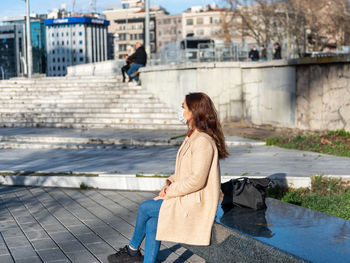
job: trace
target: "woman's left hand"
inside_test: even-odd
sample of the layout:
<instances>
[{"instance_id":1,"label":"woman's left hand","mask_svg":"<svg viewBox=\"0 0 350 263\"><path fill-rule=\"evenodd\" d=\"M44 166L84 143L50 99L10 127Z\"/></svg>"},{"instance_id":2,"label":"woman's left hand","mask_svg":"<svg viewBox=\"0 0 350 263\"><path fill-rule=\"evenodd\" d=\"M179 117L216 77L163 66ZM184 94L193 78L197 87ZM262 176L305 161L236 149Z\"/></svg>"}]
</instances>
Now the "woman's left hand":
<instances>
[{"instance_id":1,"label":"woman's left hand","mask_svg":"<svg viewBox=\"0 0 350 263\"><path fill-rule=\"evenodd\" d=\"M164 200L164 197L158 195L157 197L156 197L152 199L156 201L159 200Z\"/></svg>"}]
</instances>

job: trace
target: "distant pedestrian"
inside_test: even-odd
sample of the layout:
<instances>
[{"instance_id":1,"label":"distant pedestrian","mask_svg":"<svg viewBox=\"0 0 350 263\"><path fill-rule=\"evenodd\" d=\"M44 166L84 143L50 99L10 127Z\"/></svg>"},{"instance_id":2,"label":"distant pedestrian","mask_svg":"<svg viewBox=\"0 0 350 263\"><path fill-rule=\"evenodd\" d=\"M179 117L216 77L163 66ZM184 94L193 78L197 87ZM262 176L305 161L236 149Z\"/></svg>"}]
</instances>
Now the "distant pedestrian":
<instances>
[{"instance_id":1,"label":"distant pedestrian","mask_svg":"<svg viewBox=\"0 0 350 263\"><path fill-rule=\"evenodd\" d=\"M254 61L254 62L259 61L259 53L256 46L252 46L254 47L250 50L249 55L249 60Z\"/></svg>"},{"instance_id":2,"label":"distant pedestrian","mask_svg":"<svg viewBox=\"0 0 350 263\"><path fill-rule=\"evenodd\" d=\"M282 59L281 52L281 48L279 43L277 41L274 45L273 58L273 59L278 60L278 59Z\"/></svg>"},{"instance_id":3,"label":"distant pedestrian","mask_svg":"<svg viewBox=\"0 0 350 263\"><path fill-rule=\"evenodd\" d=\"M133 54L127 59L133 60L134 62L131 66L127 73L131 78L137 80L135 81L139 82L138 72L137 74L138 69L145 66L147 62L147 54L143 45L139 42L138 41L135 45L136 50L134 54Z\"/></svg>"},{"instance_id":4,"label":"distant pedestrian","mask_svg":"<svg viewBox=\"0 0 350 263\"><path fill-rule=\"evenodd\" d=\"M261 61L265 62L266 60L267 62L267 52L264 45L261 45L260 48L261 52L260 50L261 54Z\"/></svg>"}]
</instances>

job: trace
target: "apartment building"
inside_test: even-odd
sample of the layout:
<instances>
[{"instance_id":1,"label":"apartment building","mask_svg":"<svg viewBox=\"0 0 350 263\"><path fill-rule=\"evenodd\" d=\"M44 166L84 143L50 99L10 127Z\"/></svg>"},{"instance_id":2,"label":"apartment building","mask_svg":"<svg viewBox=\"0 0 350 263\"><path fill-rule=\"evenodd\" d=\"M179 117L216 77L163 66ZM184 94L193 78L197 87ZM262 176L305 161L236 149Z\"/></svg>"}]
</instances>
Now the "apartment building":
<instances>
[{"instance_id":1,"label":"apartment building","mask_svg":"<svg viewBox=\"0 0 350 263\"><path fill-rule=\"evenodd\" d=\"M182 26L183 24L182 36L185 37L189 35L192 35L196 37L203 37L215 39L223 39L220 33L222 29L222 25L223 15L224 9L219 9L215 2L213 4L204 6L194 6L188 9L182 13Z\"/></svg>"},{"instance_id":2,"label":"apartment building","mask_svg":"<svg viewBox=\"0 0 350 263\"><path fill-rule=\"evenodd\" d=\"M156 38L157 42L156 44L158 53L165 45L166 45L172 42L174 42L182 38L183 37L182 28L182 14L171 15L163 14L157 14L156 17Z\"/></svg>"}]
</instances>

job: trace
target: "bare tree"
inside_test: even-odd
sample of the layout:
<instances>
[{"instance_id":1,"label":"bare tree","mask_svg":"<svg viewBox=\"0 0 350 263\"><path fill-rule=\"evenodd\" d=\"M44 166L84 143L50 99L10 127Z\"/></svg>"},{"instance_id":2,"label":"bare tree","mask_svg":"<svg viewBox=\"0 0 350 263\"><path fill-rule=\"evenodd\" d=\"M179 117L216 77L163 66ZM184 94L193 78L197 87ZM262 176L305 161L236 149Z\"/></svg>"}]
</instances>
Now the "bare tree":
<instances>
[{"instance_id":1,"label":"bare tree","mask_svg":"<svg viewBox=\"0 0 350 263\"><path fill-rule=\"evenodd\" d=\"M225 29L226 38L237 38L237 33L244 39L249 38L254 40L259 44L268 44L275 41L280 42L287 41L289 51L293 48L299 55L308 50L321 51L330 46L340 46L349 44L349 36L350 30L348 26L350 21L349 6L349 0L225 0L229 5Z\"/></svg>"}]
</instances>

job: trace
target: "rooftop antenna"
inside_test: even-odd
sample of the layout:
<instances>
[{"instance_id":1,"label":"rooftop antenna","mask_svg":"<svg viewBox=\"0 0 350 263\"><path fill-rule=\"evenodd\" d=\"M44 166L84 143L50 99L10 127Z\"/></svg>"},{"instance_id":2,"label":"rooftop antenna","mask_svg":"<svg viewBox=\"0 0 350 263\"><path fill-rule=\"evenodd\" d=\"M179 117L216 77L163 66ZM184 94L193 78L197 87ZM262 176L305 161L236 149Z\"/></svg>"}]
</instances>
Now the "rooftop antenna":
<instances>
[{"instance_id":1,"label":"rooftop antenna","mask_svg":"<svg viewBox=\"0 0 350 263\"><path fill-rule=\"evenodd\" d=\"M90 6L94 13L96 13L96 0L90 0Z\"/></svg>"},{"instance_id":2,"label":"rooftop antenna","mask_svg":"<svg viewBox=\"0 0 350 263\"><path fill-rule=\"evenodd\" d=\"M72 13L76 12L75 11L75 5L76 1L74 0L72 0Z\"/></svg>"}]
</instances>

